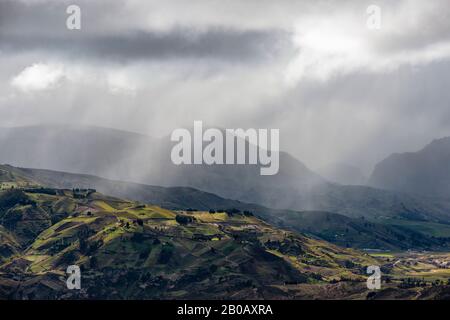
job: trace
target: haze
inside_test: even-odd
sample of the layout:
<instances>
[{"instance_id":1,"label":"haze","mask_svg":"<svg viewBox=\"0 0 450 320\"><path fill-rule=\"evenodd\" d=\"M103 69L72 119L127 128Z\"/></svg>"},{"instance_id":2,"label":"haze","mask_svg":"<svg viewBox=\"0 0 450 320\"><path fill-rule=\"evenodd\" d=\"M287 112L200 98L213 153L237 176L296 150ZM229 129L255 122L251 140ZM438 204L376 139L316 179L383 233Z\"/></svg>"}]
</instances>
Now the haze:
<instances>
[{"instance_id":1,"label":"haze","mask_svg":"<svg viewBox=\"0 0 450 320\"><path fill-rule=\"evenodd\" d=\"M18 1L0 0L0 127L48 124L94 125L142 133L157 137L169 136L173 129L191 127L194 120L202 120L208 127L280 129L281 149L290 153L314 169L335 162L358 166L368 175L373 165L391 153L417 150L435 138L450 135L450 92L447 87L450 79L450 20L447 0L375 1L271 1L267 0L227 1L198 0L188 1L75 1L82 9L82 30L66 30L66 8L74 1ZM381 30L367 29L367 6L377 4L382 10Z\"/></svg>"}]
</instances>

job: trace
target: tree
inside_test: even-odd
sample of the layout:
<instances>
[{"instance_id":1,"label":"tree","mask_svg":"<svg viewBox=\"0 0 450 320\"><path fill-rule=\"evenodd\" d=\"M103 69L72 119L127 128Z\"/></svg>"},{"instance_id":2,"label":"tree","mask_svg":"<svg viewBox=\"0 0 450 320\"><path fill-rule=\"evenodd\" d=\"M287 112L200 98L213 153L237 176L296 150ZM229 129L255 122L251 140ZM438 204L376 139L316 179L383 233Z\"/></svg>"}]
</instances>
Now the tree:
<instances>
[{"instance_id":1,"label":"tree","mask_svg":"<svg viewBox=\"0 0 450 320\"><path fill-rule=\"evenodd\" d=\"M90 258L90 266L93 270L94 269L98 268L98 259L94 256Z\"/></svg>"},{"instance_id":2,"label":"tree","mask_svg":"<svg viewBox=\"0 0 450 320\"><path fill-rule=\"evenodd\" d=\"M189 216L181 215L176 215L176 220L179 224L183 224L184 225L192 222L193 220L193 218Z\"/></svg>"},{"instance_id":3,"label":"tree","mask_svg":"<svg viewBox=\"0 0 450 320\"><path fill-rule=\"evenodd\" d=\"M158 264L164 264L168 263L171 258L173 254L174 248L172 245L164 245L161 250L158 260Z\"/></svg>"},{"instance_id":4,"label":"tree","mask_svg":"<svg viewBox=\"0 0 450 320\"><path fill-rule=\"evenodd\" d=\"M80 238L79 241L79 248L81 253L84 254L88 252L88 245L87 241L84 238Z\"/></svg>"}]
</instances>

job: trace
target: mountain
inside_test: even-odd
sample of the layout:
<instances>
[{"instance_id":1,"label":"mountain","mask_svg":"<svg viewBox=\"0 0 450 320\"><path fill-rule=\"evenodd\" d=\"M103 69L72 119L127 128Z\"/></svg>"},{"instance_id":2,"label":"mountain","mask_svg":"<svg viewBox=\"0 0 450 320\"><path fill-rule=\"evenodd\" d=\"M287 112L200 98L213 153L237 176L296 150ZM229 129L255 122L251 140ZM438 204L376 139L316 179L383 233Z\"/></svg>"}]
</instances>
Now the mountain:
<instances>
[{"instance_id":1,"label":"mountain","mask_svg":"<svg viewBox=\"0 0 450 320\"><path fill-rule=\"evenodd\" d=\"M364 298L365 267L376 263L376 259L354 250L343 249L326 242L276 228L247 213L233 212L175 211L106 196L92 190L75 190L17 186L0 192L0 231L3 239L6 234L13 249L7 255L1 250L0 281L0 296L16 299L132 299L195 299L199 298L218 299L231 298L235 299L288 298L296 296L294 291L310 292L309 285L315 284L342 296L357 294ZM78 265L82 270L82 291L67 290L64 279L68 265ZM346 291L339 288L344 285L349 286Z\"/></svg>"},{"instance_id":2,"label":"mountain","mask_svg":"<svg viewBox=\"0 0 450 320\"><path fill-rule=\"evenodd\" d=\"M271 179L260 176L258 165L219 165L215 166L201 165L177 166L172 163L170 155L173 144L168 137L156 139L143 135L129 132L106 128L78 126L34 126L29 127L0 128L0 162L22 167L49 169L69 172L91 174L118 180L141 182L148 184L170 186L191 186L202 184L205 189L214 187L214 183L208 184L209 178L222 179L221 190L226 193L237 194L233 187L227 185L240 178L241 183L247 182L246 187L250 188L258 185L260 181L265 180L276 182L283 182L289 186L301 186L305 187L325 183L324 179L310 170L303 164L285 152L280 152L280 172Z\"/></svg>"},{"instance_id":3,"label":"mountain","mask_svg":"<svg viewBox=\"0 0 450 320\"><path fill-rule=\"evenodd\" d=\"M265 220L277 226L308 234L341 246L361 249L384 250L393 251L416 250L441 251L448 250L450 243L450 225L425 222L416 222L409 220L396 218L383 221L373 221L362 218L351 218L335 213L315 211L307 211L299 212L291 211L267 212L263 210L256 212Z\"/></svg>"},{"instance_id":4,"label":"mountain","mask_svg":"<svg viewBox=\"0 0 450 320\"><path fill-rule=\"evenodd\" d=\"M412 219L439 222L450 222L450 200L421 197L361 186L344 186L328 182L296 159L284 152L280 152L280 172L273 176L261 176L257 165L187 165L175 166L170 160L171 143L168 138L156 140L142 135L101 128L83 127L25 127L4 129L0 131L0 161L27 167L44 168L80 173L99 175L107 178L170 187L189 187L215 194L221 197L283 210L288 209L298 211L323 211L336 213L355 218L363 216L372 219L383 219L395 216L406 217ZM108 190L102 190L109 194L117 194ZM136 198L135 192L129 192ZM121 192L120 196L128 196Z\"/></svg>"},{"instance_id":5,"label":"mountain","mask_svg":"<svg viewBox=\"0 0 450 320\"><path fill-rule=\"evenodd\" d=\"M149 174L150 167L149 162L153 154L152 150L158 150L157 141L147 136L119 130L94 127L72 126L31 126L28 127L0 128L0 163L6 163L23 167L42 168L71 172L93 174L121 180L137 180L146 168L145 174Z\"/></svg>"},{"instance_id":6,"label":"mountain","mask_svg":"<svg viewBox=\"0 0 450 320\"><path fill-rule=\"evenodd\" d=\"M181 210L192 209L208 211L213 210L226 210L237 209L244 211L256 212L258 216L276 226L298 232L307 233L338 245L362 249L367 248L373 249L396 250L417 249L440 250L448 246L450 239L450 226L421 220L415 225L411 216L395 216L391 219L369 220L358 218L351 218L335 213L315 211L311 212L300 212L289 210L272 209L259 205L223 198L216 195L191 188L183 187L163 187L109 180L89 175L81 175L47 170L18 168L10 166L0 166L0 182L7 188L13 186L24 187L31 185L46 187L68 189L86 189L93 188L102 193L118 197L160 206L172 210Z\"/></svg>"},{"instance_id":7,"label":"mountain","mask_svg":"<svg viewBox=\"0 0 450 320\"><path fill-rule=\"evenodd\" d=\"M201 210L208 210L211 208L222 208L239 207L243 204L241 202L222 198L214 194L187 187L164 187L147 185L143 184L106 179L91 175L69 173L58 171L38 169L18 168L8 165L0 165L0 183L4 184L6 189L10 185L26 186L28 184L65 189L82 188L87 189L92 188L97 190L102 193L121 198L153 204L166 208L178 210L182 209L195 208Z\"/></svg>"},{"instance_id":8,"label":"mountain","mask_svg":"<svg viewBox=\"0 0 450 320\"><path fill-rule=\"evenodd\" d=\"M398 191L424 195L450 198L450 137L435 140L419 151L399 154L393 154L377 164L369 180L369 184L373 186Z\"/></svg>"},{"instance_id":9,"label":"mountain","mask_svg":"<svg viewBox=\"0 0 450 320\"><path fill-rule=\"evenodd\" d=\"M329 181L344 185L365 185L367 182L367 178L358 167L343 163L333 163L318 169L318 173Z\"/></svg>"},{"instance_id":10,"label":"mountain","mask_svg":"<svg viewBox=\"0 0 450 320\"><path fill-rule=\"evenodd\" d=\"M116 180L129 181L154 185L191 187L214 193L223 197L245 201L266 193L275 191L279 193L286 189L306 190L314 186L328 183L323 178L309 170L306 166L285 152L280 152L280 172L274 176L260 176L258 165L220 165L216 166L200 165L175 166L171 161L170 156L172 145L170 138L154 139L143 135L105 128L74 126L34 126L30 127L0 128L0 163L6 163L20 167L37 168L94 175Z\"/></svg>"}]
</instances>

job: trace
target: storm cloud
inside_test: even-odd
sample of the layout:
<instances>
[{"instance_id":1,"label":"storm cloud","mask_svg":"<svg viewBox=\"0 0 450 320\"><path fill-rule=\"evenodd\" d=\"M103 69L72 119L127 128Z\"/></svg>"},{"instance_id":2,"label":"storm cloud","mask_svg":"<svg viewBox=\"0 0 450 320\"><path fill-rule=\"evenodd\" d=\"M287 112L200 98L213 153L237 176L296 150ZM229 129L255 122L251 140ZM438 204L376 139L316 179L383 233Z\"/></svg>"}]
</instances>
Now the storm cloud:
<instances>
[{"instance_id":1,"label":"storm cloud","mask_svg":"<svg viewBox=\"0 0 450 320\"><path fill-rule=\"evenodd\" d=\"M172 0L168 1L76 1L82 12L82 30L68 30L66 7L74 1L30 0L0 0L0 126L11 126L54 123L105 126L165 137L175 128L192 126L193 120L202 120L206 125L227 128L279 128L281 147L314 168L333 162L344 162L361 167L368 174L374 164L391 153L416 150L435 138L450 135L450 94L446 86L450 78L450 19L447 0L362 1L288 1L251 0L245 1ZM367 28L367 7L373 3L381 8L381 27L378 31Z\"/></svg>"}]
</instances>

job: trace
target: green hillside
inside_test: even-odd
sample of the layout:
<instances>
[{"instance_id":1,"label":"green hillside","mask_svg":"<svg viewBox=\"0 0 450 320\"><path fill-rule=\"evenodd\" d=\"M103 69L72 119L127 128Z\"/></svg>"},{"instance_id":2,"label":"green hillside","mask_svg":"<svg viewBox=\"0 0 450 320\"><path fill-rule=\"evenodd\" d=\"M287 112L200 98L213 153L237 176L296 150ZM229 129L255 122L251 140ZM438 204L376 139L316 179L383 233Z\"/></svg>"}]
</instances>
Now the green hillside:
<instances>
[{"instance_id":1,"label":"green hillside","mask_svg":"<svg viewBox=\"0 0 450 320\"><path fill-rule=\"evenodd\" d=\"M450 225L421 221L402 219L371 220L363 217L357 218L351 218L334 213L317 211L304 212L286 211L279 211L276 215L262 211L260 213L261 217L273 224L299 232L310 234L344 247L352 247L362 249L378 249L396 251L413 249L420 250L436 250L440 251L449 249L450 241Z\"/></svg>"},{"instance_id":2,"label":"green hillside","mask_svg":"<svg viewBox=\"0 0 450 320\"><path fill-rule=\"evenodd\" d=\"M10 185L0 192L0 298L9 299L213 299L337 299L395 298L400 297L405 299L442 297L446 295L448 286L434 282L446 280L445 264L450 262L450 256L376 254L372 255L351 249L346 249L316 238L278 228L261 220L257 211L235 209L202 211L165 209L158 206L106 196L92 189L53 189L13 173L2 181ZM380 265L384 276L383 289L377 292L369 291L366 286L368 265ZM82 272L82 290L68 290L66 286L66 270L69 265L78 265ZM299 219L307 230L319 221L326 220L329 214L323 213L312 219ZM332 217L329 225L335 224L339 217ZM410 280L421 276L422 282Z\"/></svg>"},{"instance_id":3,"label":"green hillside","mask_svg":"<svg viewBox=\"0 0 450 320\"><path fill-rule=\"evenodd\" d=\"M170 187L170 188L110 180L92 176L45 170L18 168L5 165L0 167L7 177L12 178L4 185L13 184L20 180L22 184L32 184L46 186L54 188L94 188L100 192L118 197L156 205L173 210L185 210L189 208L200 210L236 208L242 211L252 211L259 217L275 226L294 231L307 233L341 246L362 249L376 249L397 251L413 249L420 250L448 250L450 242L450 225L445 222L425 221L422 216L420 209L409 211L404 206L400 208L390 205L387 198L386 213L387 217L372 216L368 214L363 217L350 217L332 212L279 210L267 208L260 205L222 198L216 195L191 188L181 187ZM345 203L341 203L340 207L345 207Z\"/></svg>"},{"instance_id":4,"label":"green hillside","mask_svg":"<svg viewBox=\"0 0 450 320\"><path fill-rule=\"evenodd\" d=\"M92 191L54 190L54 194L48 189L35 189L28 192L16 189L1 192L0 203L6 203L1 216L3 247L10 246L12 251L1 256L3 263L0 269L0 287L10 295L22 298L28 297L43 298L76 294L88 298L240 298L287 297L288 293L282 290L286 285L297 286L309 284L325 285L339 281L363 283L365 267L376 262L374 258L350 249L342 249L326 242L275 228L248 213L235 213L196 211L173 211L105 196ZM64 289L64 282L60 280L68 265L78 264L83 270L83 291L76 293ZM32 285L38 280L46 289Z\"/></svg>"}]
</instances>

